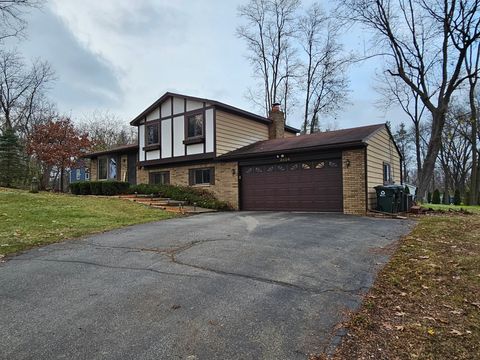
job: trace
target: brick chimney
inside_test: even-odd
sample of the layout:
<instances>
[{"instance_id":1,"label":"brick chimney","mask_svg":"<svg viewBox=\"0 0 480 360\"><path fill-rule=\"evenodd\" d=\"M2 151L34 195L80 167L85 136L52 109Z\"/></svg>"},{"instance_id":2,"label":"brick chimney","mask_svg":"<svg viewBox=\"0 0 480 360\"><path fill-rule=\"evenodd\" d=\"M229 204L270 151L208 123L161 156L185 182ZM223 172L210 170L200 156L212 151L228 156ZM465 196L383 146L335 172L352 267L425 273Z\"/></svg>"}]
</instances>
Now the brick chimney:
<instances>
[{"instance_id":1,"label":"brick chimney","mask_svg":"<svg viewBox=\"0 0 480 360\"><path fill-rule=\"evenodd\" d=\"M269 117L272 122L269 126L269 139L284 138L284 133L285 121L284 112L280 108L280 103L274 103L270 112Z\"/></svg>"}]
</instances>

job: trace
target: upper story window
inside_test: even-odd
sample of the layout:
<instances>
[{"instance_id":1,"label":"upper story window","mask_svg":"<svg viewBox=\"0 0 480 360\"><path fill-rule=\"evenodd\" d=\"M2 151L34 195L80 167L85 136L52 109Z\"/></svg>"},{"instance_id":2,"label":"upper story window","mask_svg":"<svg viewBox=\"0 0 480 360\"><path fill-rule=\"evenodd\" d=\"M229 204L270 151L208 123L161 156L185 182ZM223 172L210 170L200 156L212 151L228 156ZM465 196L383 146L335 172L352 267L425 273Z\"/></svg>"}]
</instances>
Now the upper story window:
<instances>
[{"instance_id":1,"label":"upper story window","mask_svg":"<svg viewBox=\"0 0 480 360\"><path fill-rule=\"evenodd\" d=\"M392 182L391 169L391 165L388 163L383 163L383 180L384 184L391 184Z\"/></svg>"},{"instance_id":2,"label":"upper story window","mask_svg":"<svg viewBox=\"0 0 480 360\"><path fill-rule=\"evenodd\" d=\"M185 127L186 125L186 139L185 143L192 144L198 142L202 142L204 138L204 115L203 111L186 116Z\"/></svg>"},{"instance_id":3,"label":"upper story window","mask_svg":"<svg viewBox=\"0 0 480 360\"><path fill-rule=\"evenodd\" d=\"M154 145L159 143L159 123L154 123L156 124L151 124L146 126L146 145Z\"/></svg>"}]
</instances>

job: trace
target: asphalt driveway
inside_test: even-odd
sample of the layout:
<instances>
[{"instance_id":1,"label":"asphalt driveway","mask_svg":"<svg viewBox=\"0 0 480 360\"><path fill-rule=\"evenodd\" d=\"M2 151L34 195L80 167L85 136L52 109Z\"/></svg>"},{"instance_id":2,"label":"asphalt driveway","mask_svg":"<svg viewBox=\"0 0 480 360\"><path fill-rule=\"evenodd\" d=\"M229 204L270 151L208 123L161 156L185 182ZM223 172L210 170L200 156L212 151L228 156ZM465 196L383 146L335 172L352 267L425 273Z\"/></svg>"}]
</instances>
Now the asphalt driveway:
<instances>
[{"instance_id":1,"label":"asphalt driveway","mask_svg":"<svg viewBox=\"0 0 480 360\"><path fill-rule=\"evenodd\" d=\"M359 305L362 293L371 285L376 271L387 259L385 248L410 230L412 223L405 221L322 214L234 212L201 215L136 226L32 250L15 257L0 265L0 358L9 359L293 359L306 359L306 354L318 352L335 341L334 327L348 311Z\"/></svg>"}]
</instances>

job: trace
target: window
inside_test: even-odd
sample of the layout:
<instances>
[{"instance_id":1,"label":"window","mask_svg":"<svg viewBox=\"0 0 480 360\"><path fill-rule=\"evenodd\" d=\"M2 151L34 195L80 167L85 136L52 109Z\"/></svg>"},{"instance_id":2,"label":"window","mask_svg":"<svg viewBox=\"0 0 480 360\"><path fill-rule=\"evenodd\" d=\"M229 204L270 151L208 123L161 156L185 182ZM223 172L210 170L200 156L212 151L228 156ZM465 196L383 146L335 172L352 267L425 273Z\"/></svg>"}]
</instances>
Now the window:
<instances>
[{"instance_id":1,"label":"window","mask_svg":"<svg viewBox=\"0 0 480 360\"><path fill-rule=\"evenodd\" d=\"M190 185L209 184L214 184L214 168L202 168L198 169L190 169L189 172L189 183Z\"/></svg>"},{"instance_id":2,"label":"window","mask_svg":"<svg viewBox=\"0 0 480 360\"><path fill-rule=\"evenodd\" d=\"M108 157L104 156L106 157L99 157L98 160L98 180L115 179L117 178L117 161L115 157Z\"/></svg>"},{"instance_id":3,"label":"window","mask_svg":"<svg viewBox=\"0 0 480 360\"><path fill-rule=\"evenodd\" d=\"M85 168L85 180L89 180L89 169L87 168Z\"/></svg>"},{"instance_id":4,"label":"window","mask_svg":"<svg viewBox=\"0 0 480 360\"><path fill-rule=\"evenodd\" d=\"M111 179L116 179L117 177L117 162L115 158L111 157L109 160L109 167L108 178Z\"/></svg>"},{"instance_id":5,"label":"window","mask_svg":"<svg viewBox=\"0 0 480 360\"><path fill-rule=\"evenodd\" d=\"M76 179L78 182L81 178L81 169L76 169Z\"/></svg>"},{"instance_id":6,"label":"window","mask_svg":"<svg viewBox=\"0 0 480 360\"><path fill-rule=\"evenodd\" d=\"M169 171L164 171L160 172L153 172L149 174L149 183L152 184L170 184L170 175Z\"/></svg>"},{"instance_id":7,"label":"window","mask_svg":"<svg viewBox=\"0 0 480 360\"><path fill-rule=\"evenodd\" d=\"M186 117L187 135L187 139L196 138L201 138L204 136L203 129L204 125L204 121L203 112L201 113L194 114Z\"/></svg>"},{"instance_id":8,"label":"window","mask_svg":"<svg viewBox=\"0 0 480 360\"><path fill-rule=\"evenodd\" d=\"M146 126L146 146L151 145L158 144L159 142L159 125L160 124L156 123L155 124L151 124Z\"/></svg>"},{"instance_id":9,"label":"window","mask_svg":"<svg viewBox=\"0 0 480 360\"><path fill-rule=\"evenodd\" d=\"M391 165L388 163L383 163L383 178L384 184L389 184L392 182L391 171Z\"/></svg>"},{"instance_id":10,"label":"window","mask_svg":"<svg viewBox=\"0 0 480 360\"><path fill-rule=\"evenodd\" d=\"M108 171L108 158L106 157L102 157L98 158L98 179L100 180L107 179Z\"/></svg>"}]
</instances>

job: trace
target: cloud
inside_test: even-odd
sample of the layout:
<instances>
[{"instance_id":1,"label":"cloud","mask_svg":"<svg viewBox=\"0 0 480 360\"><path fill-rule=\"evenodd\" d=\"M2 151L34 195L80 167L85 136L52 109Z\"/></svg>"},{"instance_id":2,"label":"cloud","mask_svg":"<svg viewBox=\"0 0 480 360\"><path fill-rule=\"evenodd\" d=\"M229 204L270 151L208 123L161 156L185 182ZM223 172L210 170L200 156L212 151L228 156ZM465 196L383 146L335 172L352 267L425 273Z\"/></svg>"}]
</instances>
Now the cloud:
<instances>
[{"instance_id":1,"label":"cloud","mask_svg":"<svg viewBox=\"0 0 480 360\"><path fill-rule=\"evenodd\" d=\"M59 105L60 110L67 111L74 110L83 110L93 107L110 107L117 106L122 100L122 91L114 69L108 61L98 54L94 53L80 43L77 39L68 29L63 20L51 12L49 8L45 7L41 10L30 14L28 21L28 38L17 46L25 58L39 58L50 63L56 74L57 80L51 90L50 95Z\"/></svg>"},{"instance_id":2,"label":"cloud","mask_svg":"<svg viewBox=\"0 0 480 360\"><path fill-rule=\"evenodd\" d=\"M74 116L100 108L109 110L127 120L131 120L166 91L173 91L190 95L215 99L254 112L257 108L244 97L248 88L256 85L251 68L245 57L246 51L244 42L235 35L235 30L240 21L237 16L237 6L247 0L212 0L206 1L184 0L103 0L50 0L42 11L32 11L29 21L30 40L22 43L22 53L30 57L38 57L48 60L56 71L59 79L52 91L52 97L63 111L71 111ZM351 105L336 116L339 127L344 127L383 121L386 116L374 107L375 93L371 87L371 76L378 63L352 68L350 75L352 87ZM297 127L301 125L302 111L300 106L289 118L289 124ZM354 46L358 39L350 36L347 46Z\"/></svg>"}]
</instances>

